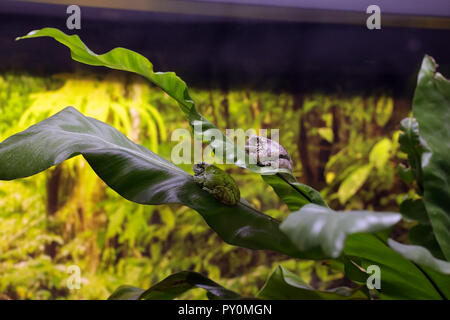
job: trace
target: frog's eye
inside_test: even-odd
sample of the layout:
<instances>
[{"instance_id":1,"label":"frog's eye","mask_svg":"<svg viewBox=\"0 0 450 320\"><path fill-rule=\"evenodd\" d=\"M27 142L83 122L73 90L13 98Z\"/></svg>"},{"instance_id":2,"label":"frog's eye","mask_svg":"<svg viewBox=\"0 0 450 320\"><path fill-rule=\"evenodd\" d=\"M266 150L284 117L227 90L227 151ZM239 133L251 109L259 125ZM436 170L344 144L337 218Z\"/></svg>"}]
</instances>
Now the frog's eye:
<instances>
[{"instance_id":1,"label":"frog's eye","mask_svg":"<svg viewBox=\"0 0 450 320\"><path fill-rule=\"evenodd\" d=\"M197 175L203 173L205 169L206 165L206 163L202 162L200 163L198 163L193 166L193 170L195 175Z\"/></svg>"}]
</instances>

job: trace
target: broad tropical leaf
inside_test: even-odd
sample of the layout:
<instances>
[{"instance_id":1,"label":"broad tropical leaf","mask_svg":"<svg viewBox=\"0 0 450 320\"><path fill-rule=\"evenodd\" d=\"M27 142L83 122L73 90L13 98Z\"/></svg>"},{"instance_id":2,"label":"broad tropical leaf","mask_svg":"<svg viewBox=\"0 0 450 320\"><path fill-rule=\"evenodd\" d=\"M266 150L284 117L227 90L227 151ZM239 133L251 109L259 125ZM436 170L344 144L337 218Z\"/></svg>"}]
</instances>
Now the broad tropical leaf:
<instances>
[{"instance_id":1,"label":"broad tropical leaf","mask_svg":"<svg viewBox=\"0 0 450 320\"><path fill-rule=\"evenodd\" d=\"M408 161L410 168L405 169L401 164L398 168L399 175L405 183L410 183L416 180L418 188L417 193L423 196L424 192L424 186L422 164L422 155L430 151L425 142L419 135L419 124L415 118L406 118L401 121L401 129L403 132L399 137L400 149L408 155ZM410 229L408 235L410 243L423 246L430 250L438 257L442 257L443 253L436 239L425 204L423 197L416 199L406 198L400 205L399 210L404 218L408 220L416 221L420 224Z\"/></svg>"},{"instance_id":2,"label":"broad tropical leaf","mask_svg":"<svg viewBox=\"0 0 450 320\"><path fill-rule=\"evenodd\" d=\"M401 215L397 213L383 213L367 211L343 211L337 212L325 207L313 204L309 204L304 206L298 211L291 214L281 223L280 228L292 241L300 251L316 250L322 252L325 256L334 258L339 257L344 248L347 236L356 233L380 231L394 225L401 219Z\"/></svg>"},{"instance_id":3,"label":"broad tropical leaf","mask_svg":"<svg viewBox=\"0 0 450 320\"><path fill-rule=\"evenodd\" d=\"M288 255L300 257L301 255L279 229L279 222L253 208L244 200L232 207L224 205L216 200L212 196L197 185L190 174L145 148L132 142L110 125L82 115L76 109L69 107L49 118L27 129L8 138L0 144L0 180L8 180L31 176L74 156L82 154L100 178L109 186L125 198L131 201L142 204L155 204L176 203L185 205L198 211L209 225L222 239L228 243L253 249L265 249L277 251Z\"/></svg>"},{"instance_id":4,"label":"broad tropical leaf","mask_svg":"<svg viewBox=\"0 0 450 320\"><path fill-rule=\"evenodd\" d=\"M183 271L178 273L177 273L170 276L145 291L140 297L140 299L147 300L156 300L154 299L163 300L174 299L183 293L194 288L201 288L207 291L208 297L211 299L241 299L242 297L238 294L223 287L211 280L196 272Z\"/></svg>"},{"instance_id":5,"label":"broad tropical leaf","mask_svg":"<svg viewBox=\"0 0 450 320\"><path fill-rule=\"evenodd\" d=\"M333 300L356 299L367 299L367 295L362 291L358 289L352 289L344 287L341 287L329 290L316 290L303 281L300 277L279 265L269 278L257 296L257 298L283 300Z\"/></svg>"},{"instance_id":6,"label":"broad tropical leaf","mask_svg":"<svg viewBox=\"0 0 450 320\"><path fill-rule=\"evenodd\" d=\"M424 196L425 206L437 240L446 259L450 261L450 145L450 81L444 78L440 73L436 72L437 65L433 59L429 56L425 56L418 77L418 81L413 101L413 114L418 122L420 135L426 143L430 151L422 155L422 161Z\"/></svg>"},{"instance_id":7,"label":"broad tropical leaf","mask_svg":"<svg viewBox=\"0 0 450 320\"><path fill-rule=\"evenodd\" d=\"M201 288L207 291L208 298L216 300L221 299L229 300L234 299L243 299L240 295L223 287L206 277L196 272L183 271L171 275L146 290L128 286L121 286L107 299L112 300L171 300L192 289L197 288Z\"/></svg>"},{"instance_id":8,"label":"broad tropical leaf","mask_svg":"<svg viewBox=\"0 0 450 320\"><path fill-rule=\"evenodd\" d=\"M110 297L108 297L108 300L138 300L140 296L145 290L138 288L130 286L123 285L118 288L112 293Z\"/></svg>"},{"instance_id":9,"label":"broad tropical leaf","mask_svg":"<svg viewBox=\"0 0 450 320\"><path fill-rule=\"evenodd\" d=\"M244 298L238 294L223 287L206 277L196 272L183 271L171 275L146 290L128 286L121 286L107 299L112 300L171 300L192 289L197 288L201 288L207 291L207 295L209 299L217 300L220 299L228 300Z\"/></svg>"}]
</instances>

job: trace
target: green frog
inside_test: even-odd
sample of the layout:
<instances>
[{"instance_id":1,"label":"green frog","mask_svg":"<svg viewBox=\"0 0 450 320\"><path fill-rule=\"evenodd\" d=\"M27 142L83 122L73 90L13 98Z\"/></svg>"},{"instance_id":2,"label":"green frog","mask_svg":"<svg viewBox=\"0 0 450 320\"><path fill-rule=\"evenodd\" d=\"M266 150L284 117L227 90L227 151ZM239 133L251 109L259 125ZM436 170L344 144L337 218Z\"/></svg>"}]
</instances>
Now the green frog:
<instances>
[{"instance_id":1,"label":"green frog","mask_svg":"<svg viewBox=\"0 0 450 320\"><path fill-rule=\"evenodd\" d=\"M237 204L240 200L240 191L234 179L221 169L213 165L207 164L202 162L194 165L193 169L195 182L199 184L202 188L204 190L208 192L218 200L224 204L232 206Z\"/></svg>"}]
</instances>

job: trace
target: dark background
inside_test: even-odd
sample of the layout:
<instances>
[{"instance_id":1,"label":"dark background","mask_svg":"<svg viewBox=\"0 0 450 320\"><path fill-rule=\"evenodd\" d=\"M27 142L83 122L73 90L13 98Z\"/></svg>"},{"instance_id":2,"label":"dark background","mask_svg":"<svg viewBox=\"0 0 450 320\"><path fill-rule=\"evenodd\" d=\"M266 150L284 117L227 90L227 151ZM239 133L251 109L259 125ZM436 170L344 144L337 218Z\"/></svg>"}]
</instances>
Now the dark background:
<instances>
[{"instance_id":1,"label":"dark background","mask_svg":"<svg viewBox=\"0 0 450 320\"><path fill-rule=\"evenodd\" d=\"M301 23L250 20L144 12L82 7L82 29L70 31L66 27L66 6L4 1L0 3L0 71L25 71L38 74L50 74L82 68L94 68L81 65L71 60L65 47L58 45L51 39L37 39L15 42L14 38L25 34L32 30L48 26L60 28L68 33L77 33L86 44L96 53L102 53L118 46L125 47L143 54L153 62L156 71L175 71L191 86L203 87L220 86L232 87L243 86L255 89L284 89L293 92L302 92L314 90L342 90L348 92L380 87L393 89L396 95L412 97L416 74L424 54L431 54L440 64L442 74L450 74L450 30L383 27L379 30L367 30L364 20L358 25Z\"/></svg>"}]
</instances>

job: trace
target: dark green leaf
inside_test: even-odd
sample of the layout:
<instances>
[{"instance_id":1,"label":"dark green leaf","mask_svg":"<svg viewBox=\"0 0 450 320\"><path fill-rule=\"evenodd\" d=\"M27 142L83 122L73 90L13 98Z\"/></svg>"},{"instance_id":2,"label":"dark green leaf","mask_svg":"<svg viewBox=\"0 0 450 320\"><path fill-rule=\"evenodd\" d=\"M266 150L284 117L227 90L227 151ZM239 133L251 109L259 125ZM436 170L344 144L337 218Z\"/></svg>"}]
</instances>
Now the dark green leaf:
<instances>
[{"instance_id":1,"label":"dark green leaf","mask_svg":"<svg viewBox=\"0 0 450 320\"><path fill-rule=\"evenodd\" d=\"M417 221L422 224L429 226L430 222L422 199L405 199L400 205L399 210L404 218L410 220Z\"/></svg>"},{"instance_id":2,"label":"dark green leaf","mask_svg":"<svg viewBox=\"0 0 450 320\"><path fill-rule=\"evenodd\" d=\"M441 74L436 72L437 65L433 59L429 56L425 56L418 77L418 81L413 101L413 113L419 124L420 135L425 141L431 152L424 154L422 158L423 181L425 206L427 210L436 238L446 259L450 261L450 146L450 81L444 78Z\"/></svg>"},{"instance_id":3,"label":"dark green leaf","mask_svg":"<svg viewBox=\"0 0 450 320\"><path fill-rule=\"evenodd\" d=\"M440 259L445 259L439 245L436 240L434 233L430 225L423 225L419 224L411 228L408 233L408 238L410 244L422 246L426 248L436 257Z\"/></svg>"},{"instance_id":4,"label":"dark green leaf","mask_svg":"<svg viewBox=\"0 0 450 320\"><path fill-rule=\"evenodd\" d=\"M346 276L353 281L366 285L365 284L369 275L366 271L361 268L362 262L362 260L358 257L347 257L345 258L344 271Z\"/></svg>"},{"instance_id":5,"label":"dark green leaf","mask_svg":"<svg viewBox=\"0 0 450 320\"><path fill-rule=\"evenodd\" d=\"M411 184L414 180L415 179L414 174L411 168L406 168L403 164L399 164L397 168L397 174L399 175L403 182L404 182L407 184Z\"/></svg>"},{"instance_id":6,"label":"dark green leaf","mask_svg":"<svg viewBox=\"0 0 450 320\"><path fill-rule=\"evenodd\" d=\"M188 291L195 288L200 288L206 290L209 298L217 300L220 299L228 300L235 299L243 299L240 295L223 287L206 277L196 272L184 271L171 275L146 290L128 286L121 286L107 299L112 300L171 300L176 298Z\"/></svg>"},{"instance_id":7,"label":"dark green leaf","mask_svg":"<svg viewBox=\"0 0 450 320\"><path fill-rule=\"evenodd\" d=\"M55 115L37 124L22 132L12 136L0 144L0 180L9 180L33 175L76 155L82 154L101 179L109 186L128 200L142 204L178 203L191 207L200 213L208 224L222 239L228 243L253 249L267 249L298 257L302 257L289 240L279 229L279 222L251 207L244 199L237 206L226 206L219 202L195 183L191 175L147 149L132 142L114 128L92 118L86 117L73 108L69 107Z\"/></svg>"},{"instance_id":8,"label":"dark green leaf","mask_svg":"<svg viewBox=\"0 0 450 320\"><path fill-rule=\"evenodd\" d=\"M138 300L140 296L144 291L143 289L137 288L130 286L121 286L115 290L108 299L109 300Z\"/></svg>"},{"instance_id":9,"label":"dark green leaf","mask_svg":"<svg viewBox=\"0 0 450 320\"><path fill-rule=\"evenodd\" d=\"M266 282L264 286L256 297L266 299L289 300L333 300L356 299L367 299L367 297L361 290L342 287L329 290L316 290L311 287L295 274L280 266L278 266Z\"/></svg>"},{"instance_id":10,"label":"dark green leaf","mask_svg":"<svg viewBox=\"0 0 450 320\"><path fill-rule=\"evenodd\" d=\"M388 228L396 223L401 219L401 215L397 213L381 213L366 211L345 211L337 212L325 207L313 204L309 204L304 206L298 211L291 214L281 223L280 228L292 241L297 247L301 251L317 250L323 252L325 256L335 258L339 256L344 248L347 235L362 232L376 232Z\"/></svg>"},{"instance_id":11,"label":"dark green leaf","mask_svg":"<svg viewBox=\"0 0 450 320\"><path fill-rule=\"evenodd\" d=\"M196 272L183 271L172 275L171 275L143 292L139 298L143 300L171 300L178 297L185 292L194 288L200 288L206 290L209 299L220 300L243 299L240 295L223 287L206 277Z\"/></svg>"}]
</instances>

